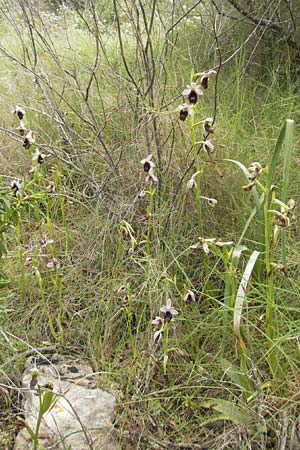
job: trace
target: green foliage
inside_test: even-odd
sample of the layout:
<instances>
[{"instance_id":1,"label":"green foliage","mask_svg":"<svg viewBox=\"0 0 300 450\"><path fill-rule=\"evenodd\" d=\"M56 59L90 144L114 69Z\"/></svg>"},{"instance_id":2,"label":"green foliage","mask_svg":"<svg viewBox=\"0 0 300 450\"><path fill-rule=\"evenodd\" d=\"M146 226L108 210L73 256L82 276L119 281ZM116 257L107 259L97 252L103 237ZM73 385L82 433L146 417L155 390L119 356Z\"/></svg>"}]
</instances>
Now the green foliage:
<instances>
[{"instance_id":1,"label":"green foliage","mask_svg":"<svg viewBox=\"0 0 300 450\"><path fill-rule=\"evenodd\" d=\"M43 390L39 385L38 387L39 405L39 409L37 419L35 430L33 430L25 421L25 427L29 434L32 439L34 447L34 450L41 450L44 448L39 443L39 433L41 424L43 417L54 405L57 399L57 397L52 391L48 390Z\"/></svg>"},{"instance_id":2,"label":"green foliage","mask_svg":"<svg viewBox=\"0 0 300 450\"><path fill-rule=\"evenodd\" d=\"M277 432L286 410L281 401L290 399L298 387L299 285L298 252L289 195L298 203L297 178L297 159L292 152L292 127L286 116L298 120L299 95L291 83L284 87L277 74L267 67L262 78L244 72L249 48L245 48L211 77L207 91L191 107L194 114L179 122L177 108L182 101L181 94L188 82L200 83L206 69L219 66L213 39L215 22L202 4L183 17L194 2L100 2L60 9L46 14L28 2L15 2L10 14L3 8L7 20L0 50L7 64L1 66L3 138L7 150L0 160L3 177L0 196L1 303L6 313L0 315L0 327L18 335L22 329L30 348L56 344L61 351L84 355L101 376L100 385L118 386L120 413L116 420L121 448L152 448L152 441L141 444L136 430L146 429L145 436L154 436L153 446L172 448L173 443L188 448L211 440L210 426L221 420L220 439L229 439L228 448L241 449L241 445L274 449L281 439ZM25 126L36 133L36 142L28 148L22 147L24 136L19 134L18 118L10 113L15 104L25 107ZM27 347L11 338L0 340L4 360ZM39 422L56 400L50 392L40 392ZM23 180L23 188L16 197L9 183L14 179ZM212 116L213 133L205 133L203 120ZM27 429L38 449L38 430ZM231 48L220 30L220 48ZM221 448L216 435L207 448ZM135 430L130 440L122 430ZM29 23L19 19L27 11ZM38 163L36 146L44 161ZM145 171L145 159L152 168ZM207 141L213 142L214 149L207 147ZM292 226L279 228L278 222ZM295 129L295 144L300 141Z\"/></svg>"}]
</instances>

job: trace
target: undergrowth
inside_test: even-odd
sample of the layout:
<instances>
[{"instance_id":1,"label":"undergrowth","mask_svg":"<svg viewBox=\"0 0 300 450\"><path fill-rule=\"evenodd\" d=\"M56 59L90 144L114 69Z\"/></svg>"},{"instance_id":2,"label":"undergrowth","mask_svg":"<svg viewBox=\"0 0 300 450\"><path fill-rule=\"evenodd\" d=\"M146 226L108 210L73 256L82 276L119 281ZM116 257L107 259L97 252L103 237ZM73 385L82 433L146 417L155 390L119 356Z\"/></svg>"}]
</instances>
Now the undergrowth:
<instances>
[{"instance_id":1,"label":"undergrowth","mask_svg":"<svg viewBox=\"0 0 300 450\"><path fill-rule=\"evenodd\" d=\"M299 119L297 85L288 76L284 82L271 70L262 82L250 74L239 77L246 57L243 52L227 66L218 66L218 58L192 65L180 39L172 54L165 53L164 73L146 64L153 56L156 64L164 46L160 40L161 27L155 23L156 38L137 44L133 32L136 18L122 18L127 61L137 86L129 80L122 60L116 22L101 27L108 40L95 42L95 22L86 14L87 23L66 8L59 14L39 15L40 33L32 40L18 8L11 12L1 9L9 18L0 49L8 64L1 67L1 115L2 119L0 248L2 256L1 273L0 337L2 373L1 408L3 443L7 427L4 419L15 406L14 389L29 346L36 348L55 346L58 352L83 356L92 364L101 385L116 392L119 404L114 425L120 448L185 448L244 449L299 448L299 329L299 247L296 228L299 191L297 184L298 161L296 149L299 142L298 130L292 126ZM20 41L27 47L27 55L21 52ZM95 58L98 43L105 46ZM20 33L13 32L12 24L18 24Z\"/></svg>"}]
</instances>

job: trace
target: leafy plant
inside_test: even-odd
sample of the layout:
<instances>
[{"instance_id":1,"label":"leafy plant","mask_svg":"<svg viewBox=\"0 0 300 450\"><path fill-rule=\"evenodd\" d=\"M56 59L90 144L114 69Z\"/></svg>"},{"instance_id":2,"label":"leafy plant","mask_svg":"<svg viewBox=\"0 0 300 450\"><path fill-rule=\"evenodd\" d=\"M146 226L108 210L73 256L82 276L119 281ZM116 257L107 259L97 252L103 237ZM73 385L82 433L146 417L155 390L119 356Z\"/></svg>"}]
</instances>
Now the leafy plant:
<instances>
[{"instance_id":1,"label":"leafy plant","mask_svg":"<svg viewBox=\"0 0 300 450\"><path fill-rule=\"evenodd\" d=\"M39 409L35 429L33 430L25 421L25 426L29 434L32 439L34 447L34 450L42 450L43 448L39 443L39 433L43 417L54 405L58 397L51 390L45 389L38 385L37 390L39 398Z\"/></svg>"}]
</instances>

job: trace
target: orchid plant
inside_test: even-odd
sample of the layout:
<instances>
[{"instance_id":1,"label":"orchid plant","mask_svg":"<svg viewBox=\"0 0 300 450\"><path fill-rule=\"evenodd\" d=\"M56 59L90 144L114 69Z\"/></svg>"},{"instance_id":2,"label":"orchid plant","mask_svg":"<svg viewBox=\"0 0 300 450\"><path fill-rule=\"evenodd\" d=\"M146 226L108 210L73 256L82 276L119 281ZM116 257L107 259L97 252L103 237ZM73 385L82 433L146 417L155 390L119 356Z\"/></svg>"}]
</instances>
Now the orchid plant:
<instances>
[{"instance_id":1,"label":"orchid plant","mask_svg":"<svg viewBox=\"0 0 300 450\"><path fill-rule=\"evenodd\" d=\"M168 298L166 305L163 305L159 311L163 313L163 317L157 316L152 320L152 324L156 326L157 328L153 335L154 344L158 344L162 339L163 343L163 350L164 354L163 359L163 365L164 373L166 376L167 370L168 355L171 350L168 345L168 335L170 323L174 317L175 317L179 314L175 307L172 304L171 298Z\"/></svg>"}]
</instances>

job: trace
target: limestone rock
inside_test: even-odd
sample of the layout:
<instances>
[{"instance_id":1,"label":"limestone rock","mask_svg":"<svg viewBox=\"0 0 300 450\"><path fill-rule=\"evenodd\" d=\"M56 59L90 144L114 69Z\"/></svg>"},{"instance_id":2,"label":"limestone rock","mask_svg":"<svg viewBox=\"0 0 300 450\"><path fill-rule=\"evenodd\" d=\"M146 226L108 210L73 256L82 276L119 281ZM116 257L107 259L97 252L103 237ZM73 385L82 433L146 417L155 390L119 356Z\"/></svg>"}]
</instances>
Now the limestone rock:
<instances>
[{"instance_id":1,"label":"limestone rock","mask_svg":"<svg viewBox=\"0 0 300 450\"><path fill-rule=\"evenodd\" d=\"M39 443L43 448L51 450L86 450L90 449L97 450L116 450L117 446L111 435L112 423L116 400L113 395L95 386L91 367L82 361L55 355L51 360L44 358L31 358L27 361L22 380L22 386L24 390L24 401L23 406L26 423L35 431L40 404L40 398L38 392L38 386L48 386L57 396L55 402L43 417L39 433ZM14 450L33 450L33 443L25 427L18 435L15 442ZM42 395L46 391L42 388Z\"/></svg>"}]
</instances>

